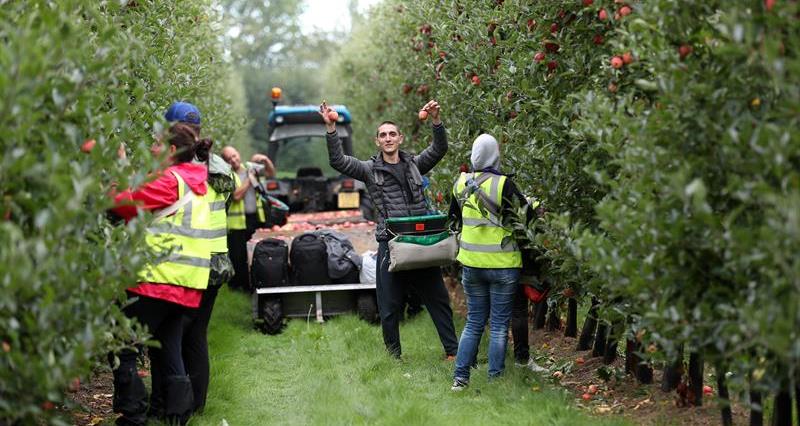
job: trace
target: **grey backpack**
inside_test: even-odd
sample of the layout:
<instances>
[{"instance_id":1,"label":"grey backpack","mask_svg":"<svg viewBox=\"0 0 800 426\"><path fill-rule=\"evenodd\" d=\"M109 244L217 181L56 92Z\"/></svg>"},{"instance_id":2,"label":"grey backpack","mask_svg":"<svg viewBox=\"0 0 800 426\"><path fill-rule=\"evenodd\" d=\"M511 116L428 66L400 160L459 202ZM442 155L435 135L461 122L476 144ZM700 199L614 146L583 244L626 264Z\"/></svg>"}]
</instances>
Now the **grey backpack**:
<instances>
[{"instance_id":1,"label":"grey backpack","mask_svg":"<svg viewBox=\"0 0 800 426\"><path fill-rule=\"evenodd\" d=\"M324 242L327 248L328 272L330 278L335 280L346 276L349 274L357 273L361 267L362 260L360 255L356 253L351 241L342 233L334 230L318 230L313 232L318 235Z\"/></svg>"}]
</instances>

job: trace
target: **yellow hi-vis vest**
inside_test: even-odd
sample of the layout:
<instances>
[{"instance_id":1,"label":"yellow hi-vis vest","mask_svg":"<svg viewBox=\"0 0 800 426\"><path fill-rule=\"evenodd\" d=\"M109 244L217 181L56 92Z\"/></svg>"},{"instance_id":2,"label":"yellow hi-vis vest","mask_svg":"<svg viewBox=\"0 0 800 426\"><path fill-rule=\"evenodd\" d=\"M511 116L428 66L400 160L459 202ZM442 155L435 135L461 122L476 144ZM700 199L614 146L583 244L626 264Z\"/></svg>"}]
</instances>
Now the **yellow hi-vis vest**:
<instances>
[{"instance_id":1,"label":"yellow hi-vis vest","mask_svg":"<svg viewBox=\"0 0 800 426\"><path fill-rule=\"evenodd\" d=\"M233 200L228 210L227 217L227 230L242 230L246 229L246 225L244 199L244 197L240 200ZM260 202L257 201L257 210L260 222L266 222L265 214ZM237 171L233 170L233 175L235 183L234 190L238 189L242 184L242 182Z\"/></svg>"},{"instance_id":2,"label":"yellow hi-vis vest","mask_svg":"<svg viewBox=\"0 0 800 426\"><path fill-rule=\"evenodd\" d=\"M146 243L156 254L170 252L165 256L160 258L153 264L147 264L138 275L139 282L146 282L170 284L202 290L207 288L209 278L211 250L210 205L206 197L194 194L194 198L171 215L157 219L146 230ZM178 182L178 198L179 200L192 191L178 173L173 172Z\"/></svg>"},{"instance_id":3,"label":"yellow hi-vis vest","mask_svg":"<svg viewBox=\"0 0 800 426\"><path fill-rule=\"evenodd\" d=\"M480 190L487 196L492 205L488 205L478 196L477 191L465 191L469 179L476 179L484 173L461 173L454 186L453 193L461 206L462 216L462 227L459 250L457 260L462 264L468 267L497 269L522 267L522 258L521 253L515 241L511 239L503 245L503 238L511 237L512 233L502 227L501 208L503 187L506 181L506 176L490 174L491 176L479 185ZM468 193L466 200L461 199Z\"/></svg>"},{"instance_id":4,"label":"yellow hi-vis vest","mask_svg":"<svg viewBox=\"0 0 800 426\"><path fill-rule=\"evenodd\" d=\"M205 197L209 200L210 210L210 228L212 232L211 239L211 253L228 253L227 238L227 230L226 197L222 194L217 193L212 186L207 184L208 191Z\"/></svg>"}]
</instances>

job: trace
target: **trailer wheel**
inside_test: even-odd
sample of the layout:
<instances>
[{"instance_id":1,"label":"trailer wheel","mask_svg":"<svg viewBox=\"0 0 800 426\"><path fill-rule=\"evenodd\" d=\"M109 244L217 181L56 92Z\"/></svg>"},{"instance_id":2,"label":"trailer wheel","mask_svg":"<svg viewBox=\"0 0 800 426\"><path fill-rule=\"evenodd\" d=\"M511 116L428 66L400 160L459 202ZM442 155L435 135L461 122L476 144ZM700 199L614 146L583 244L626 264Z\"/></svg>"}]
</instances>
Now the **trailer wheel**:
<instances>
[{"instance_id":1,"label":"trailer wheel","mask_svg":"<svg viewBox=\"0 0 800 426\"><path fill-rule=\"evenodd\" d=\"M263 333L271 335L279 334L282 330L284 325L281 300L278 298L271 298L263 300L261 304L259 313L261 320L260 328Z\"/></svg>"},{"instance_id":2,"label":"trailer wheel","mask_svg":"<svg viewBox=\"0 0 800 426\"><path fill-rule=\"evenodd\" d=\"M359 317L363 320L371 324L375 324L379 323L378 308L374 292L365 292L359 294L357 301L357 309Z\"/></svg>"}]
</instances>

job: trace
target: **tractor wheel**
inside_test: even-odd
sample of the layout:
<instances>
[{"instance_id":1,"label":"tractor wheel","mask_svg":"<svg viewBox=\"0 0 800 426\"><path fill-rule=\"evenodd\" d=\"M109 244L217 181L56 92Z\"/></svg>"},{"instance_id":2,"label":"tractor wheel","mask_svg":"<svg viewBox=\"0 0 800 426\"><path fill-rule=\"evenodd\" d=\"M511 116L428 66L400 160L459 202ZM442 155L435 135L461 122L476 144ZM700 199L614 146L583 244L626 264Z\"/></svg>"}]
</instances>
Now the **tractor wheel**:
<instances>
[{"instance_id":1,"label":"tractor wheel","mask_svg":"<svg viewBox=\"0 0 800 426\"><path fill-rule=\"evenodd\" d=\"M374 292L363 292L358 295L357 304L358 317L371 324L375 324L379 323L378 309L376 299Z\"/></svg>"},{"instance_id":2,"label":"tractor wheel","mask_svg":"<svg viewBox=\"0 0 800 426\"><path fill-rule=\"evenodd\" d=\"M283 328L283 317L281 300L278 298L269 298L261 302L260 310L259 314L262 321L260 329L264 333L274 335L279 334Z\"/></svg>"}]
</instances>

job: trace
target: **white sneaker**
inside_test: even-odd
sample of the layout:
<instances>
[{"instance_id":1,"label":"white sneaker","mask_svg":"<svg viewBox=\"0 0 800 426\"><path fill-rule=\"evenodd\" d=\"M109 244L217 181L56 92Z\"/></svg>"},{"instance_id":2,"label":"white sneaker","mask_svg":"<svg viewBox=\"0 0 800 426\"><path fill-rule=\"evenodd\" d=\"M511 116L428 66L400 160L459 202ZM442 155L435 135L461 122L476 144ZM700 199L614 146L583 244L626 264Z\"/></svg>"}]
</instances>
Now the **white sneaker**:
<instances>
[{"instance_id":1,"label":"white sneaker","mask_svg":"<svg viewBox=\"0 0 800 426\"><path fill-rule=\"evenodd\" d=\"M532 371L536 373L545 373L550 371L546 368L539 365L531 358L527 364L526 367Z\"/></svg>"},{"instance_id":2,"label":"white sneaker","mask_svg":"<svg viewBox=\"0 0 800 426\"><path fill-rule=\"evenodd\" d=\"M455 391L457 392L462 391L466 389L468 385L468 382L462 379L458 378L455 378L453 384L451 387L451 391Z\"/></svg>"}]
</instances>

